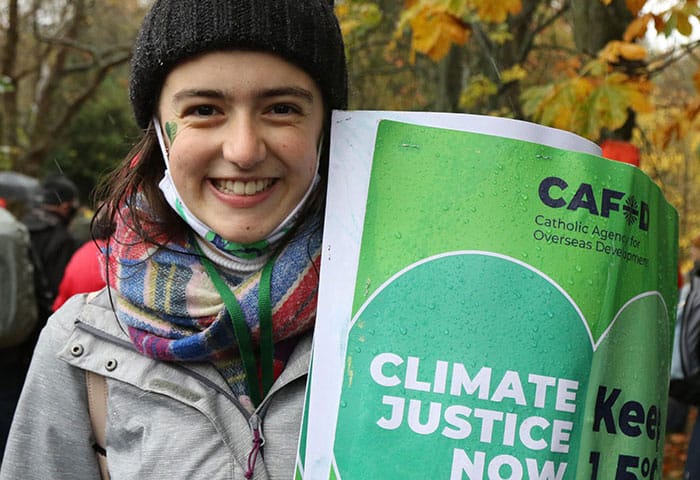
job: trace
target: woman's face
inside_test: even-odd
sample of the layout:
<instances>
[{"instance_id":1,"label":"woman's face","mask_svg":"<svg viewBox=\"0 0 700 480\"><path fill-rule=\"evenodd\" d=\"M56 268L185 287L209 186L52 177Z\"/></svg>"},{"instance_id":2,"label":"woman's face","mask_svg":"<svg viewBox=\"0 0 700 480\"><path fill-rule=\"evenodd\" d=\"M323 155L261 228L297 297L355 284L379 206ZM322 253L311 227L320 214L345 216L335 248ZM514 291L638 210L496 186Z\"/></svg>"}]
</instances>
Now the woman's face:
<instances>
[{"instance_id":1,"label":"woman's face","mask_svg":"<svg viewBox=\"0 0 700 480\"><path fill-rule=\"evenodd\" d=\"M171 71L164 82L158 105L158 115L168 151L172 179L183 201L192 213L223 238L237 243L250 243L263 239L277 227L300 201L314 178L317 166L317 150L324 120L324 110L321 93L314 81L301 69L275 55L259 52L228 51L208 53L184 62Z\"/></svg>"}]
</instances>

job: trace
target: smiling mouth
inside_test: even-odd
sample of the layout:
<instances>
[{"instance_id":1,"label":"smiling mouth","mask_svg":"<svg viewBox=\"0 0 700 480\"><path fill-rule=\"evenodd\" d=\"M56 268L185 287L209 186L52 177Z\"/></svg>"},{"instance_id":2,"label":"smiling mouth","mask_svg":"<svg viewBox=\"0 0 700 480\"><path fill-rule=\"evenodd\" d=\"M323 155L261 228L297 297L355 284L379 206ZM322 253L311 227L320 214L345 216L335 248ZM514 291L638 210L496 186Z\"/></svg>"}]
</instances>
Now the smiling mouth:
<instances>
[{"instance_id":1,"label":"smiling mouth","mask_svg":"<svg viewBox=\"0 0 700 480\"><path fill-rule=\"evenodd\" d=\"M251 196L259 193L267 189L274 184L275 180L270 178L250 181L232 180L212 180L212 183L216 189L225 194L242 195Z\"/></svg>"}]
</instances>

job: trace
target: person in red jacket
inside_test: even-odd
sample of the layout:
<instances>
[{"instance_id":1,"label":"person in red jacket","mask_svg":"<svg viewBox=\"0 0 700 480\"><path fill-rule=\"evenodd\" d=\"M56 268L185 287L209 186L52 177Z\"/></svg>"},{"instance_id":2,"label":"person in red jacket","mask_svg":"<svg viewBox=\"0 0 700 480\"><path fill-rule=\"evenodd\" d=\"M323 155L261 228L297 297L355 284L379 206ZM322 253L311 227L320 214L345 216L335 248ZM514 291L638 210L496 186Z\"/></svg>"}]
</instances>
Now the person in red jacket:
<instances>
[{"instance_id":1,"label":"person in red jacket","mask_svg":"<svg viewBox=\"0 0 700 480\"><path fill-rule=\"evenodd\" d=\"M88 293L102 289L105 285L105 281L101 272L99 257L110 233L107 226L100 224L99 219L95 219L92 231L95 237L85 242L73 255L66 266L52 309L55 311L59 308L72 296L81 293Z\"/></svg>"},{"instance_id":2,"label":"person in red jacket","mask_svg":"<svg viewBox=\"0 0 700 480\"><path fill-rule=\"evenodd\" d=\"M59 308L72 296L79 293L86 293L99 290L105 286L105 282L100 272L100 266L98 258L100 251L104 244L103 240L87 241L74 253L66 267L63 278L60 283L58 293L52 306L53 312Z\"/></svg>"}]
</instances>

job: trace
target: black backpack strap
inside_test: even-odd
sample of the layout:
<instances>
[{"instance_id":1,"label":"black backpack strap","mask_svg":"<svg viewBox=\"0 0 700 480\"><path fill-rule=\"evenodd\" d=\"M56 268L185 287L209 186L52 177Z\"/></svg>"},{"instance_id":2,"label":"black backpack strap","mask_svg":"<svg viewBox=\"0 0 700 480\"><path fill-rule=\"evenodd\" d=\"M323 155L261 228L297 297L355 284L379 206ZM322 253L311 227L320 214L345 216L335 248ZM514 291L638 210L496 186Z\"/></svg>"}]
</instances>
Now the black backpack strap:
<instances>
[{"instance_id":1,"label":"black backpack strap","mask_svg":"<svg viewBox=\"0 0 700 480\"><path fill-rule=\"evenodd\" d=\"M34 267L34 275L35 293L37 300L37 305L40 323L41 328L52 312L52 306L54 295L50 287L47 279L43 262L31 244L30 243L29 250L30 259Z\"/></svg>"}]
</instances>

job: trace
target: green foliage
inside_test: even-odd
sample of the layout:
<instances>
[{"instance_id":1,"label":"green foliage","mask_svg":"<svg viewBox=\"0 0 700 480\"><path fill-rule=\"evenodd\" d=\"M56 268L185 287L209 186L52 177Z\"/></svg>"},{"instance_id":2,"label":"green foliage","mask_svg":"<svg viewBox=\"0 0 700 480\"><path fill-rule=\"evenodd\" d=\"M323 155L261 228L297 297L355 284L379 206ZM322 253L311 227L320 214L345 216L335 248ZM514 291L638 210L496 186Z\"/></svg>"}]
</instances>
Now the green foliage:
<instances>
[{"instance_id":1,"label":"green foliage","mask_svg":"<svg viewBox=\"0 0 700 480\"><path fill-rule=\"evenodd\" d=\"M371 33L382 22L382 11L376 3L354 0L348 0L338 5L336 9L336 13L339 19L342 32L347 43L352 43L357 39L362 38Z\"/></svg>"},{"instance_id":2,"label":"green foliage","mask_svg":"<svg viewBox=\"0 0 700 480\"><path fill-rule=\"evenodd\" d=\"M3 97L0 107L0 146L7 147L0 155L10 162L13 169L38 177L47 171L55 171L59 162L70 158L70 147L63 145L64 139L75 134L66 132L87 102L100 91L99 86L115 67L128 63L134 38L140 21L143 17L145 2L141 0L93 0L20 2L14 0L7 4L9 9L18 8L18 15L4 15L0 27L0 39L10 40L3 43L3 58L0 74L12 79L12 89L7 81L0 85ZM98 122L94 128L105 128Z\"/></svg>"},{"instance_id":3,"label":"green foliage","mask_svg":"<svg viewBox=\"0 0 700 480\"><path fill-rule=\"evenodd\" d=\"M349 109L379 109L412 110L431 109L427 99L436 97L431 90L436 83L434 63L426 58L419 58L413 66L407 61L410 44L410 39L406 37L395 37L396 23L402 11L402 3L395 0L378 0L374 1L354 0L336 1L336 11L345 37L349 76L350 102Z\"/></svg>"},{"instance_id":4,"label":"green foliage","mask_svg":"<svg viewBox=\"0 0 700 480\"><path fill-rule=\"evenodd\" d=\"M483 99L488 97L497 93L498 89L497 85L484 75L479 74L472 77L469 84L461 93L458 105L466 110L474 110L480 103Z\"/></svg>"},{"instance_id":5,"label":"green foliage","mask_svg":"<svg viewBox=\"0 0 700 480\"><path fill-rule=\"evenodd\" d=\"M10 77L4 76L0 76L0 93L11 92L14 88L14 86Z\"/></svg>"},{"instance_id":6,"label":"green foliage","mask_svg":"<svg viewBox=\"0 0 700 480\"><path fill-rule=\"evenodd\" d=\"M12 147L8 145L0 145L0 171L7 170L11 169L12 165L12 159L10 154ZM15 88L12 82L12 79L6 76L0 76L0 94L11 91Z\"/></svg>"},{"instance_id":7,"label":"green foliage","mask_svg":"<svg viewBox=\"0 0 700 480\"><path fill-rule=\"evenodd\" d=\"M100 177L113 168L123 159L139 136L139 130L133 119L127 95L126 78L126 68L121 68L108 77L101 86L94 98L87 102L66 131L64 141L46 157L42 170L43 174L62 171L76 182L81 192L81 199L86 205L90 200L90 196Z\"/></svg>"},{"instance_id":8,"label":"green foliage","mask_svg":"<svg viewBox=\"0 0 700 480\"><path fill-rule=\"evenodd\" d=\"M502 24L497 24L492 26L491 30L487 32L490 41L497 45L503 45L509 42L514 40L514 35L509 29L509 25L504 23Z\"/></svg>"},{"instance_id":9,"label":"green foliage","mask_svg":"<svg viewBox=\"0 0 700 480\"><path fill-rule=\"evenodd\" d=\"M630 106L625 86L617 83L605 82L598 88L591 92L591 95L587 98L584 106L580 111L583 115L583 123L580 130L584 136L595 139L599 138L601 129L606 128L613 131L623 126L628 117L627 110Z\"/></svg>"}]
</instances>

